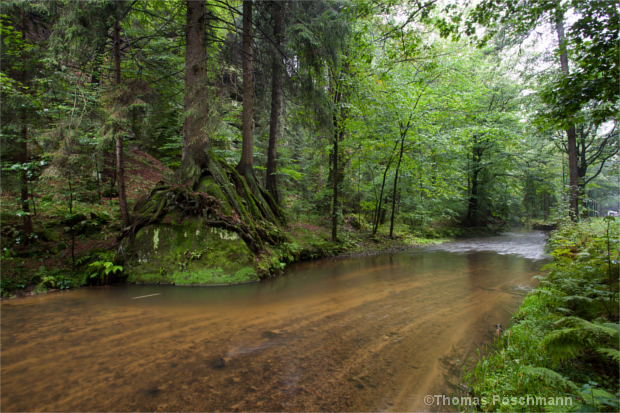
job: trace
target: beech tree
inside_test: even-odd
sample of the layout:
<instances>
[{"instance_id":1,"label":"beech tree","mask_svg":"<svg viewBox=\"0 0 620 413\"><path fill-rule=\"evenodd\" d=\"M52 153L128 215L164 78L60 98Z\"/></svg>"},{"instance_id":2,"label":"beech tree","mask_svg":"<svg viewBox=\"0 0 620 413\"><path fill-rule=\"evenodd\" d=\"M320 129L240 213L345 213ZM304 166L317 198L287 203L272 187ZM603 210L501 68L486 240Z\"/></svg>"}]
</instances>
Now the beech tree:
<instances>
[{"instance_id":1,"label":"beech tree","mask_svg":"<svg viewBox=\"0 0 620 413\"><path fill-rule=\"evenodd\" d=\"M566 148L568 155L569 183L569 206L573 219L577 220L579 213L579 178L577 144L575 125L579 110L594 100L603 102L598 112L597 123L611 116L617 115L618 111L616 103L619 95L617 52L617 33L619 11L608 1L573 0L566 2L551 0L543 1L499 0L485 0L475 6L465 32L472 36L475 32L474 23L487 26L487 32L480 40L480 44L485 44L495 35L506 26L510 26L510 35L514 41L522 41L535 29L546 23L551 24L557 36L558 44L557 54L560 61L561 76L547 85L542 98L551 107L543 113L545 123L562 127L566 134ZM570 74L568 51L570 47L584 57L577 62L577 72ZM577 17L576 22L566 31L565 15L570 9Z\"/></svg>"}]
</instances>

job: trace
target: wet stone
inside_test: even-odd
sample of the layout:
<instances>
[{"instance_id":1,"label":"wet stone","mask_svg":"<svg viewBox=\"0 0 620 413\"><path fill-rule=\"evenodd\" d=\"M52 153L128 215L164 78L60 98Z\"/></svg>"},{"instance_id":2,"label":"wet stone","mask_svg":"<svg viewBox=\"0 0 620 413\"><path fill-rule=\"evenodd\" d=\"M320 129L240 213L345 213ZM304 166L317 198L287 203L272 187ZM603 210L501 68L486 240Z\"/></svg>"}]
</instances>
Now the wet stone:
<instances>
[{"instance_id":1,"label":"wet stone","mask_svg":"<svg viewBox=\"0 0 620 413\"><path fill-rule=\"evenodd\" d=\"M269 330L271 331L266 331L261 334L261 337L269 339L273 339L279 336L282 333L278 330Z\"/></svg>"},{"instance_id":2,"label":"wet stone","mask_svg":"<svg viewBox=\"0 0 620 413\"><path fill-rule=\"evenodd\" d=\"M159 387L155 386L155 387L148 389L147 392L148 395L153 397L157 396L161 393L161 389Z\"/></svg>"},{"instance_id":3,"label":"wet stone","mask_svg":"<svg viewBox=\"0 0 620 413\"><path fill-rule=\"evenodd\" d=\"M220 369L225 367L225 360L222 358L216 358L210 361L212 362L210 363L212 367Z\"/></svg>"}]
</instances>

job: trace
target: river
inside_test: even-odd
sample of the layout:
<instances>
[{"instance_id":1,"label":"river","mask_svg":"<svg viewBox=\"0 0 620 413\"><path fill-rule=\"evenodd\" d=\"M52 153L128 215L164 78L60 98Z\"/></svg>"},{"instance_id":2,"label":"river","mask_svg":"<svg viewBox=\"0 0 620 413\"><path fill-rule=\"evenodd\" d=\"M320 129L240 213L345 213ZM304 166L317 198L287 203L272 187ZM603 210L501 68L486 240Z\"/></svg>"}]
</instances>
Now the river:
<instances>
[{"instance_id":1,"label":"river","mask_svg":"<svg viewBox=\"0 0 620 413\"><path fill-rule=\"evenodd\" d=\"M543 253L545 233L533 231L506 234L496 237L472 239L368 257L298 263L288 267L283 275L258 283L224 287L119 286L80 289L2 301L1 403L3 411L406 411L446 410L450 408L424 405L424 395L461 393L459 378L465 361L492 343L496 324L508 325L512 313L517 309L546 259Z\"/></svg>"}]
</instances>

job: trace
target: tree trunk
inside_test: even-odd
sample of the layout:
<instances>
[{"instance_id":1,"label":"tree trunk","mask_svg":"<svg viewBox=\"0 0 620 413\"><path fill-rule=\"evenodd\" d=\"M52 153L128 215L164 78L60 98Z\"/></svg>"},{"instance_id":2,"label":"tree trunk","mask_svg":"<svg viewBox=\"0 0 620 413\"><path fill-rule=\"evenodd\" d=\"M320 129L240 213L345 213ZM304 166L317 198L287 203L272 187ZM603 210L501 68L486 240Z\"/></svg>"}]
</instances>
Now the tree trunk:
<instances>
[{"instance_id":1,"label":"tree trunk","mask_svg":"<svg viewBox=\"0 0 620 413\"><path fill-rule=\"evenodd\" d=\"M68 179L69 189L69 212L72 216L73 198L73 194L72 183L71 178Z\"/></svg>"},{"instance_id":2,"label":"tree trunk","mask_svg":"<svg viewBox=\"0 0 620 413\"><path fill-rule=\"evenodd\" d=\"M472 150L472 165L471 188L471 192L469 200L468 211L465 221L466 226L476 226L479 224L478 217L479 175L483 168L480 165L483 154L483 149L479 146L480 144L477 140L476 134L474 137L474 142Z\"/></svg>"},{"instance_id":3,"label":"tree trunk","mask_svg":"<svg viewBox=\"0 0 620 413\"><path fill-rule=\"evenodd\" d=\"M94 159L94 163L96 171L97 183L98 196L99 204L101 204L102 198L101 189L100 184L101 186L100 179L100 175L98 167L97 156L95 152Z\"/></svg>"},{"instance_id":4,"label":"tree trunk","mask_svg":"<svg viewBox=\"0 0 620 413\"><path fill-rule=\"evenodd\" d=\"M376 235L380 221L381 217L381 211L384 191L387 174L393 160L392 155L390 157L384 171L381 189L379 195L378 204L374 218L373 223L373 230L372 235Z\"/></svg>"},{"instance_id":5,"label":"tree trunk","mask_svg":"<svg viewBox=\"0 0 620 413\"><path fill-rule=\"evenodd\" d=\"M236 169L243 176L253 175L253 88L254 84L253 63L253 42L252 0L247 0L243 2L243 49L242 60L243 82L243 99L242 122L242 152L240 161Z\"/></svg>"},{"instance_id":6,"label":"tree trunk","mask_svg":"<svg viewBox=\"0 0 620 413\"><path fill-rule=\"evenodd\" d=\"M125 228L130 225L130 220L127 205L124 175L123 143L123 139L121 135L117 133L116 140L117 179L118 185L118 197L122 220ZM115 22L114 31L114 54L115 76L114 82L117 89L120 87L121 79L121 65L120 42L120 26L119 17L117 17ZM118 13L120 16L120 9Z\"/></svg>"},{"instance_id":7,"label":"tree trunk","mask_svg":"<svg viewBox=\"0 0 620 413\"><path fill-rule=\"evenodd\" d=\"M91 84L98 85L100 84L101 69L103 65L103 58L106 44L104 42L95 53L95 57L93 59L93 65L91 73Z\"/></svg>"},{"instance_id":8,"label":"tree trunk","mask_svg":"<svg viewBox=\"0 0 620 413\"><path fill-rule=\"evenodd\" d=\"M343 179L340 170L340 163L339 142L343 141L344 133L344 120L342 117L342 111L333 114L332 123L333 121L333 133L332 137L333 141L332 160L332 183L333 187L332 212L332 240L333 242L337 241L337 230L340 207L339 198L339 186ZM341 91L338 90L334 92L334 106L338 108L343 96Z\"/></svg>"},{"instance_id":9,"label":"tree trunk","mask_svg":"<svg viewBox=\"0 0 620 413\"><path fill-rule=\"evenodd\" d=\"M268 152L267 156L266 187L276 203L279 203L277 188L277 160L277 142L281 132L282 106L282 91L280 59L278 47L282 44L281 39L283 12L282 5L273 0L272 5L274 24L274 42L277 47L273 47L272 58L272 96L271 107L270 130Z\"/></svg>"},{"instance_id":10,"label":"tree trunk","mask_svg":"<svg viewBox=\"0 0 620 413\"><path fill-rule=\"evenodd\" d=\"M394 219L395 215L396 198L397 186L399 170L404 150L404 140L406 136L407 130L409 127L409 123L404 132L402 132L401 140L401 144L398 161L397 166L395 173L393 193L392 211L389 238L393 238Z\"/></svg>"},{"instance_id":11,"label":"tree trunk","mask_svg":"<svg viewBox=\"0 0 620 413\"><path fill-rule=\"evenodd\" d=\"M332 181L333 187L332 219L332 241L337 242L338 211L338 175L339 173L338 168L339 164L338 159L339 157L337 119L335 114L334 119L334 124L335 128L333 136L333 167L332 165L333 177Z\"/></svg>"},{"instance_id":12,"label":"tree trunk","mask_svg":"<svg viewBox=\"0 0 620 413\"><path fill-rule=\"evenodd\" d=\"M30 200L32 201L33 211L35 218L37 215L36 206L34 192L34 188L32 179L29 179L30 193Z\"/></svg>"},{"instance_id":13,"label":"tree trunk","mask_svg":"<svg viewBox=\"0 0 620 413\"><path fill-rule=\"evenodd\" d=\"M29 237L33 230L32 220L30 212L28 189L28 181L27 172L25 168L28 161L28 139L27 110L25 106L21 108L20 118L22 124L20 142L20 150L19 161L22 165L22 169L20 178L22 215L23 224L26 243L29 243ZM26 58L23 46L21 50L23 63L21 74L22 90L23 95L27 93L26 87L28 80L28 75L25 62ZM21 10L21 21L20 26L22 39L25 43L26 35L26 14L23 8Z\"/></svg>"},{"instance_id":14,"label":"tree trunk","mask_svg":"<svg viewBox=\"0 0 620 413\"><path fill-rule=\"evenodd\" d=\"M579 192L578 190L579 201L585 199L586 193L586 177L588 166L587 158L586 137L584 133L582 128L579 133L579 139L576 138L576 146L578 170L578 182ZM588 218L588 208L587 206L582 209L581 214L583 218Z\"/></svg>"},{"instance_id":15,"label":"tree trunk","mask_svg":"<svg viewBox=\"0 0 620 413\"><path fill-rule=\"evenodd\" d=\"M32 219L30 213L28 182L27 172L25 166L28 162L28 141L27 139L28 133L26 109L22 109L21 114L22 126L20 148L21 146L20 161L22 168L20 180L21 192L21 200L23 217L24 234L28 243L29 237L33 230Z\"/></svg>"},{"instance_id":16,"label":"tree trunk","mask_svg":"<svg viewBox=\"0 0 620 413\"><path fill-rule=\"evenodd\" d=\"M132 241L139 230L145 226L160 223L171 213L181 214L179 220L192 216L201 220L205 227L220 228L235 232L248 246L257 257L257 263L266 243L274 245L287 241L283 233L275 229L275 225L285 222L284 214L266 191L259 186L252 172L251 154L241 173L235 168L229 165L213 151L210 140L204 130L206 124L208 81L206 67L206 2L187 0L187 29L185 82L183 156L181 166L175 173L175 184L159 184L136 204L137 215L132 225L123 232L122 237ZM245 82L244 86L252 85L251 81ZM210 191L213 184L218 188ZM244 12L248 5L246 1Z\"/></svg>"},{"instance_id":17,"label":"tree trunk","mask_svg":"<svg viewBox=\"0 0 620 413\"><path fill-rule=\"evenodd\" d=\"M205 26L206 12L205 2L189 0L186 3L186 37L185 60L185 83L184 104L185 118L183 130L182 164L178 171L182 181L195 177L200 174L200 169L206 166L205 149L209 149L210 143L208 137L203 129L206 125L207 99L206 76L207 78L206 63L207 59L206 50L207 46Z\"/></svg>"},{"instance_id":18,"label":"tree trunk","mask_svg":"<svg viewBox=\"0 0 620 413\"><path fill-rule=\"evenodd\" d=\"M575 126L573 125L566 130L567 138L568 159L569 179L569 210L572 220L577 221L579 216L579 187L578 164ZM566 47L566 42L564 30L564 17L562 11L558 8L556 11L556 30L559 42L559 47L561 52L560 59L562 74L569 75L568 57Z\"/></svg>"}]
</instances>

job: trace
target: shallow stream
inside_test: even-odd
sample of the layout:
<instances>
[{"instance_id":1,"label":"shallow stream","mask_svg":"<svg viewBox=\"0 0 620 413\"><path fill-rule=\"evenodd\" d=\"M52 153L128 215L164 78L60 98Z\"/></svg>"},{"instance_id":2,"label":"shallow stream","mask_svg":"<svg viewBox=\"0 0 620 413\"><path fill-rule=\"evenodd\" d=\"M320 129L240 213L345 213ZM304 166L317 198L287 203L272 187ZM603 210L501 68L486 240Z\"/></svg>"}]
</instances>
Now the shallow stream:
<instances>
[{"instance_id":1,"label":"shallow stream","mask_svg":"<svg viewBox=\"0 0 620 413\"><path fill-rule=\"evenodd\" d=\"M535 230L474 239L368 257L300 263L287 267L284 275L259 283L223 287L125 286L90 288L3 301L1 325L1 403L3 411L419 411L439 409L424 404L424 395L462 393L459 379L464 361L477 355L475 350L492 344L497 322L508 326L511 314L517 309L546 259L543 253L545 234Z\"/></svg>"}]
</instances>

